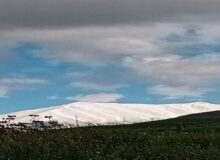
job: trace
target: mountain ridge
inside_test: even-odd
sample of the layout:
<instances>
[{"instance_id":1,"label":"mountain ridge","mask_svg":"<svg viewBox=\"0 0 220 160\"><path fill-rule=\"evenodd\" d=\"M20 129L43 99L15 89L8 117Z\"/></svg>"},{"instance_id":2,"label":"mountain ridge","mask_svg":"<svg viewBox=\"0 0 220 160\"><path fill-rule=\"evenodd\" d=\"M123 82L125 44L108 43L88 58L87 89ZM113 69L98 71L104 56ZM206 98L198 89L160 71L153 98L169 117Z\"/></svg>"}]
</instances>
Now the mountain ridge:
<instances>
[{"instance_id":1,"label":"mountain ridge","mask_svg":"<svg viewBox=\"0 0 220 160\"><path fill-rule=\"evenodd\" d=\"M184 103L176 104L143 104L109 103L105 103L83 102L73 102L75 103L66 104L58 106L47 107L43 108L26 110L0 115L0 119L4 118L8 115L16 115L14 122L17 123L19 122L26 123L30 122L29 114L34 114L38 115L37 120L45 121L49 120L44 117L47 116L52 116L52 120L56 120L61 123L67 126L74 126L103 125L107 125L128 124L144 122L160 120L173 118L186 115L197 113L201 113L215 111L220 111L220 105L203 102Z\"/></svg>"}]
</instances>

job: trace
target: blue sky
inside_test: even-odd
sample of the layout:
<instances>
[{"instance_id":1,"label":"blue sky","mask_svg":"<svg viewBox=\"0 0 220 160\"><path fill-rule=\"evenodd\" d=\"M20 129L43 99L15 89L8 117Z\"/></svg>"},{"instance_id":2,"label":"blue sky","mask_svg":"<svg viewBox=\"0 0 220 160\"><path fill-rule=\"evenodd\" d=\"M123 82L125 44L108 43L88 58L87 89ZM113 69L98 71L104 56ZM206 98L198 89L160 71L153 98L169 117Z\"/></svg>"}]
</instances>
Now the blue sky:
<instances>
[{"instance_id":1,"label":"blue sky","mask_svg":"<svg viewBox=\"0 0 220 160\"><path fill-rule=\"evenodd\" d=\"M36 8L35 2L23 0L7 2L0 0L0 15L8 15L0 17L0 113L4 113L26 109L57 105L79 101L100 102L143 103L179 103L199 101L204 101L212 103L220 103L220 30L219 11L220 3L215 0L206 1L190 0L182 1L176 0L172 3L168 0L161 1L157 0L135 1L127 0L118 0L116 4L111 1L94 0L89 3L85 0L77 1L64 0L61 6L59 1L45 0L39 0ZM23 8L29 7L28 11ZM176 10L171 10L171 6Z\"/></svg>"}]
</instances>

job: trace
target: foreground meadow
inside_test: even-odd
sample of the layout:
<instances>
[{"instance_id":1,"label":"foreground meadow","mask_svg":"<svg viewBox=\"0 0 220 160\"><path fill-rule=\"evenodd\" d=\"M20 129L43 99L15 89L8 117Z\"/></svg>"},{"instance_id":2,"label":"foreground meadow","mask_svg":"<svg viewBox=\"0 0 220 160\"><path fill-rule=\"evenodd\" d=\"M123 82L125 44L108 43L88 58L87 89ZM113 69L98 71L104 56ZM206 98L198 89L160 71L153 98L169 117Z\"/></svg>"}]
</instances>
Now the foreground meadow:
<instances>
[{"instance_id":1,"label":"foreground meadow","mask_svg":"<svg viewBox=\"0 0 220 160\"><path fill-rule=\"evenodd\" d=\"M42 131L34 131L24 132L4 130L0 130L0 160L85 160L89 159L94 160L165 160L196 160L201 159L212 160L216 160L220 159L220 127L219 123L220 115L219 111L210 113L200 114L162 121L138 124L122 126L91 127Z\"/></svg>"}]
</instances>

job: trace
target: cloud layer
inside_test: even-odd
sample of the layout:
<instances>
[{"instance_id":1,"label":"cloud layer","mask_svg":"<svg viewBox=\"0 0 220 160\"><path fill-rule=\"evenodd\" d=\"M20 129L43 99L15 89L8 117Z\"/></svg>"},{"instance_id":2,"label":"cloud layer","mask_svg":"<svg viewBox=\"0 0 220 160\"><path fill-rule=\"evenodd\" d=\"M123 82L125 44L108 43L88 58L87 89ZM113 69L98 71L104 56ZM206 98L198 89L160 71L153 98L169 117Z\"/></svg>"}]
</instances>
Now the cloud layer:
<instances>
[{"instance_id":1,"label":"cloud layer","mask_svg":"<svg viewBox=\"0 0 220 160\"><path fill-rule=\"evenodd\" d=\"M116 102L120 99L123 98L123 95L116 93L98 93L96 94L82 95L78 95L74 97L67 97L66 100L73 101L88 102L98 102L105 103Z\"/></svg>"},{"instance_id":2,"label":"cloud layer","mask_svg":"<svg viewBox=\"0 0 220 160\"><path fill-rule=\"evenodd\" d=\"M24 0L9 0L11 1L0 0L0 28L65 28L93 25L106 25L142 23L143 22L169 22L176 21L180 22L185 21L202 21L206 18L206 21L214 21L219 20L219 8L220 2L217 0L163 0L123 0L64 0L61 2L58 0L40 0L36 1Z\"/></svg>"},{"instance_id":3,"label":"cloud layer","mask_svg":"<svg viewBox=\"0 0 220 160\"><path fill-rule=\"evenodd\" d=\"M16 90L20 90L34 88L38 85L41 85L46 83L46 81L41 79L30 78L24 77L18 77L16 78L8 78L0 79L0 98L7 98L9 93L10 93Z\"/></svg>"},{"instance_id":4,"label":"cloud layer","mask_svg":"<svg viewBox=\"0 0 220 160\"><path fill-rule=\"evenodd\" d=\"M146 92L168 98L201 98L213 90L215 85L219 85L220 75L220 59L219 55L220 49L220 23L219 14L220 0L214 0L134 0L64 0L61 2L57 0L40 0L36 1L24 0L12 0L8 1L0 0L0 56L8 54L7 49L19 42L33 42L40 46L39 49L32 50L31 55L33 57L54 65L64 64L73 65L75 64L84 66L96 71L88 75L74 76L67 86L88 91L109 92L116 92L125 87L129 87L130 80L140 82L146 86ZM102 97L106 101L114 101L120 98L118 95L110 95L113 99L108 100L109 96L104 94L92 95L84 95L74 99L85 100L98 97ZM98 72L103 69L115 67L114 72L121 71L120 75L116 74L112 76L108 73ZM0 85L2 88L1 95L4 96L12 89L5 89L5 85ZM23 83L16 83L15 88L19 85L23 86Z\"/></svg>"}]
</instances>

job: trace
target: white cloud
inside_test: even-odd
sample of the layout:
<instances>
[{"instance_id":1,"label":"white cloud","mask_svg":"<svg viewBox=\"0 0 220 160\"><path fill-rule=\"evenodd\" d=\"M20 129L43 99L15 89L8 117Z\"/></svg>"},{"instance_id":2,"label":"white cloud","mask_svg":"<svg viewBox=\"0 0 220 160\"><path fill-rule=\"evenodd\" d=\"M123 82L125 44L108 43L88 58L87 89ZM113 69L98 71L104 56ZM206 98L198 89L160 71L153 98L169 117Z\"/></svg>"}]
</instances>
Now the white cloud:
<instances>
[{"instance_id":1,"label":"white cloud","mask_svg":"<svg viewBox=\"0 0 220 160\"><path fill-rule=\"evenodd\" d=\"M181 56L160 57L150 58L152 59L147 58L129 57L125 59L124 64L125 65L133 70L138 73L145 79L151 80L153 86L150 90L152 94L156 94L168 97L175 97L179 98L184 97L201 97L211 90L207 88L212 88L212 84L213 85L217 84L220 79L220 57L216 55L201 55L193 57L185 58Z\"/></svg>"},{"instance_id":2,"label":"white cloud","mask_svg":"<svg viewBox=\"0 0 220 160\"><path fill-rule=\"evenodd\" d=\"M46 83L46 81L41 79L30 78L24 77L20 77L18 78L8 78L0 79L0 98L7 98L9 93L10 93L16 90L28 89L36 87L36 85L41 85Z\"/></svg>"},{"instance_id":3,"label":"white cloud","mask_svg":"<svg viewBox=\"0 0 220 160\"><path fill-rule=\"evenodd\" d=\"M211 91L210 89L206 88L195 88L187 86L176 86L156 85L152 87L149 90L152 94L164 96L166 99L170 99L187 98L202 99L205 95L206 93Z\"/></svg>"},{"instance_id":4,"label":"white cloud","mask_svg":"<svg viewBox=\"0 0 220 160\"><path fill-rule=\"evenodd\" d=\"M167 24L163 24L161 25L156 25L150 26L146 25L138 26L108 27L89 27L75 28L60 30L18 30L7 32L5 31L2 33L3 37L7 37L13 41L17 41L19 38L19 41L34 41L38 42L44 46L46 50L41 50L38 54L38 52L33 53L34 56L44 58L51 62L56 63L78 63L83 64L89 66L105 66L111 64L116 64L120 63L121 57L128 55L139 54L156 54L152 52L162 52L158 45L154 43L152 38L156 38L160 34L156 32L161 32L162 28L170 30ZM170 28L174 29L173 27Z\"/></svg>"},{"instance_id":5,"label":"white cloud","mask_svg":"<svg viewBox=\"0 0 220 160\"><path fill-rule=\"evenodd\" d=\"M120 99L124 97L123 95L116 93L99 93L95 94L83 95L78 95L74 97L67 97L66 100L70 101L74 101L89 102L101 102L105 103L116 102Z\"/></svg>"},{"instance_id":6,"label":"white cloud","mask_svg":"<svg viewBox=\"0 0 220 160\"><path fill-rule=\"evenodd\" d=\"M86 82L80 81L82 82L74 82L69 85L76 88L79 88L85 90L103 91L107 92L111 92L116 90L125 86L125 85L109 84L104 84L101 82L102 83L94 82Z\"/></svg>"}]
</instances>

